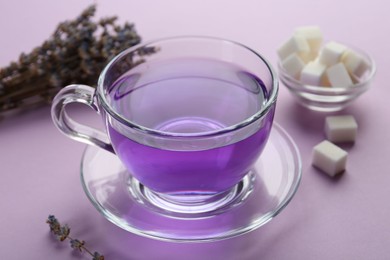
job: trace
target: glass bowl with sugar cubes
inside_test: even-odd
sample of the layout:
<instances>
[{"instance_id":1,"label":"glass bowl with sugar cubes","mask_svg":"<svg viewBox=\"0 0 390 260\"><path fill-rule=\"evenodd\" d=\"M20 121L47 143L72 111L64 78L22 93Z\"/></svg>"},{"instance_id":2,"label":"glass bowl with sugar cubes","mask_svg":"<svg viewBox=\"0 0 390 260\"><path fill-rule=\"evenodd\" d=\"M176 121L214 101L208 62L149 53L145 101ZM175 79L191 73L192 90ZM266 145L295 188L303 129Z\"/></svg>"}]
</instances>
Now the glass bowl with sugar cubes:
<instances>
[{"instance_id":1,"label":"glass bowl with sugar cubes","mask_svg":"<svg viewBox=\"0 0 390 260\"><path fill-rule=\"evenodd\" d=\"M292 36L278 48L277 52L279 57L278 67L280 80L286 86L301 105L315 111L330 112L341 110L352 102L369 88L376 71L376 66L374 60L364 51L348 45L334 41L324 42L322 33L319 27L315 26L296 27Z\"/></svg>"}]
</instances>

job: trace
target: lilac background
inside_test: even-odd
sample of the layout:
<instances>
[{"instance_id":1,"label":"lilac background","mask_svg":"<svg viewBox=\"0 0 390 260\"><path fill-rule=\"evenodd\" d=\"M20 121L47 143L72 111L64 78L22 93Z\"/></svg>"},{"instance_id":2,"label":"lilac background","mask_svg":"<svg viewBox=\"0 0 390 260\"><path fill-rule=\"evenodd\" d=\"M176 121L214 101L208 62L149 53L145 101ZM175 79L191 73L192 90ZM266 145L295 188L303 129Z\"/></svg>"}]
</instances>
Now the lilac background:
<instances>
[{"instance_id":1,"label":"lilac background","mask_svg":"<svg viewBox=\"0 0 390 260\"><path fill-rule=\"evenodd\" d=\"M331 179L310 167L311 148L324 139L323 132L324 115L307 111L295 104L287 90L282 85L275 118L295 139L301 151L303 160L303 179L299 190L292 202L281 214L265 226L247 235L217 243L195 244L180 244L161 242L139 237L128 233L111 224L98 213L89 202L82 189L79 178L79 164L84 145L66 138L56 130L51 121L48 107L42 108L0 120L0 259L90 259L88 255L72 251L67 244L55 241L49 233L45 220L48 214L55 214L61 221L70 225L74 237L86 240L90 248L105 254L107 259L214 259L219 260L242 259L246 260L267 259L390 259L390 209L388 201L390 197L390 131L388 73L384 70L389 68L390 24L388 0L359 1L321 0L274 1L178 0L167 0L161 1L107 0L98 2L98 17L117 14L122 20L132 21L145 40L174 35L197 34L222 37L242 42L265 55L275 66L276 62L276 49L291 33L296 26L316 24L321 27L326 38L350 43L371 53L378 65L378 71L372 89L341 114L354 114L359 124L358 140L355 144L345 147L349 152L348 170L341 178ZM23 51L28 52L49 36L58 22L74 17L92 1L81 0L55 1L44 0L26 1L16 0L10 1L0 0L0 66L5 66ZM95 124L100 119L90 111L82 109L76 116L81 120Z\"/></svg>"}]
</instances>

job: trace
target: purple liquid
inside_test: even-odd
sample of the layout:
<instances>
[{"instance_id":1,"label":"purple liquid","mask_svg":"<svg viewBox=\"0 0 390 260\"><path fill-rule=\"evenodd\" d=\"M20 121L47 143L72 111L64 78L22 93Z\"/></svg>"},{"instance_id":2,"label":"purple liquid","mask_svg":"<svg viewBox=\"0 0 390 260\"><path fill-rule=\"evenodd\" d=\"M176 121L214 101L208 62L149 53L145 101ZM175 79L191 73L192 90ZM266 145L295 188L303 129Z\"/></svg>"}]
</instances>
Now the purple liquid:
<instances>
[{"instance_id":1,"label":"purple liquid","mask_svg":"<svg viewBox=\"0 0 390 260\"><path fill-rule=\"evenodd\" d=\"M214 131L242 122L254 114L264 105L267 94L261 80L232 64L218 61L202 59L180 59L171 61L152 63L130 72L118 80L110 89L110 101L115 110L124 117L141 126L173 134L193 134ZM263 150L272 125L273 109L264 118L260 128L245 139L240 138L233 132L225 135L224 142L216 144L216 138L198 141L196 137L185 137L186 141L180 142L152 137L136 138L128 131L109 125L108 132L116 153L134 177L147 187L155 191L173 194L214 194L229 189L242 179Z\"/></svg>"}]
</instances>

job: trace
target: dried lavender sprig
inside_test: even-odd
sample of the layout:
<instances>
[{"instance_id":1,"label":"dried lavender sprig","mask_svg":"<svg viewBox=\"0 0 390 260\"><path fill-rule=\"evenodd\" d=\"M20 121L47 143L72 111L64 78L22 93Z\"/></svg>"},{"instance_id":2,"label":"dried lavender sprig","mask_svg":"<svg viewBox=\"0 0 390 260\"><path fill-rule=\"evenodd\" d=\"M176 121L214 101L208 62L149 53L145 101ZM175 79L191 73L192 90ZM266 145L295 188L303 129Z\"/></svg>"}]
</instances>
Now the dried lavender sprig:
<instances>
[{"instance_id":1,"label":"dried lavender sprig","mask_svg":"<svg viewBox=\"0 0 390 260\"><path fill-rule=\"evenodd\" d=\"M86 252L93 257L92 260L104 260L104 256L97 252L92 253L85 245L85 241L76 239L70 237L70 229L67 224L63 225L62 226L54 215L49 215L47 221L46 219L46 223L50 225L50 231L61 241L68 239L70 242L71 247L80 251L80 252L84 251Z\"/></svg>"},{"instance_id":2,"label":"dried lavender sprig","mask_svg":"<svg viewBox=\"0 0 390 260\"><path fill-rule=\"evenodd\" d=\"M22 53L17 62L11 62L9 66L0 69L0 113L13 109L27 107L37 103L50 102L56 93L64 86L75 83L91 85L95 85L99 74L109 60L125 49L140 43L141 38L136 32L133 24L127 23L120 25L116 25L117 17L104 18L94 23L92 19L96 11L96 6L92 5L82 12L76 19L60 23L52 35L39 47L34 48L29 54ZM135 54L141 58L134 62L130 58L128 68L142 61L142 57L154 52L153 47Z\"/></svg>"}]
</instances>

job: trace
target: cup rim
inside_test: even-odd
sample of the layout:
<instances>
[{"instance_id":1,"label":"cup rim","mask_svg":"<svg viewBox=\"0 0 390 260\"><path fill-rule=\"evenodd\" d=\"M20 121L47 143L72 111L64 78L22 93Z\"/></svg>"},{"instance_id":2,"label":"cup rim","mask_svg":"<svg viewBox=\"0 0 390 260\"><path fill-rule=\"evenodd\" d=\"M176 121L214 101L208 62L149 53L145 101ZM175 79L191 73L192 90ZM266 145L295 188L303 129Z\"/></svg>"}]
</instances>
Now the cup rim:
<instances>
[{"instance_id":1,"label":"cup rim","mask_svg":"<svg viewBox=\"0 0 390 260\"><path fill-rule=\"evenodd\" d=\"M104 68L99 77L96 92L101 104L106 112L119 122L129 127L151 135L166 137L209 137L223 134L237 130L249 125L266 115L276 102L279 89L279 80L275 71L268 60L254 50L241 43L234 41L216 37L204 36L174 36L172 37L168 37L147 41L148 42L138 44L123 51L113 58ZM178 133L162 131L146 127L127 119L112 109L107 100L104 94L104 80L107 73L116 61L140 48L157 43L179 40L192 40L201 40L205 41L207 40L224 42L238 46L247 50L262 60L268 69L272 79L272 89L264 106L251 116L240 122L217 130L205 132L193 133Z\"/></svg>"}]
</instances>

